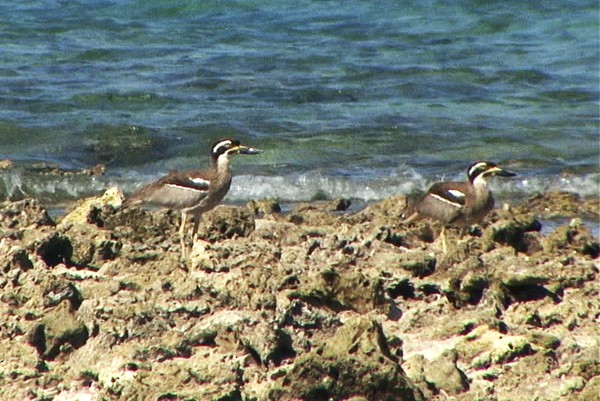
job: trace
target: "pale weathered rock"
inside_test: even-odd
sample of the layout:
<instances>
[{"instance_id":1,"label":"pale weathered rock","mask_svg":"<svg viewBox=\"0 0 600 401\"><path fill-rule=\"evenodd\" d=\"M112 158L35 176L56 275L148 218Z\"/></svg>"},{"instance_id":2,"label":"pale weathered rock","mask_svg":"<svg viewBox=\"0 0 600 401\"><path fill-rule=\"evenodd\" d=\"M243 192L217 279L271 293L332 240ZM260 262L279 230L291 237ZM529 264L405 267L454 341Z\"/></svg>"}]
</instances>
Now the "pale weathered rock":
<instances>
[{"instance_id":1,"label":"pale weathered rock","mask_svg":"<svg viewBox=\"0 0 600 401\"><path fill-rule=\"evenodd\" d=\"M424 365L424 374L426 382L434 387L437 392L443 391L450 395L459 394L469 389L469 383L467 378L463 371L459 369L456 363L458 359L458 353L454 350L450 349L445 351L436 359Z\"/></svg>"},{"instance_id":2,"label":"pale weathered rock","mask_svg":"<svg viewBox=\"0 0 600 401\"><path fill-rule=\"evenodd\" d=\"M53 267L61 263L68 263L71 259L73 252L72 244L68 238L56 231L50 231L37 238L33 244L36 255L42 259L48 267Z\"/></svg>"},{"instance_id":3,"label":"pale weathered rock","mask_svg":"<svg viewBox=\"0 0 600 401\"><path fill-rule=\"evenodd\" d=\"M261 215L277 214L282 212L281 206L278 201L270 199L265 199L261 200L252 200L246 204L246 207L252 211L256 215Z\"/></svg>"},{"instance_id":4,"label":"pale weathered rock","mask_svg":"<svg viewBox=\"0 0 600 401\"><path fill-rule=\"evenodd\" d=\"M288 331L275 324L261 323L249 328L240 334L240 343L247 349L260 365L269 366L279 366L286 360L292 360L296 355L296 351L294 350L291 337Z\"/></svg>"},{"instance_id":5,"label":"pale weathered rock","mask_svg":"<svg viewBox=\"0 0 600 401\"><path fill-rule=\"evenodd\" d=\"M200 238L213 242L225 239L230 239L234 237L246 237L250 235L255 228L254 216L248 209L221 205L210 211L202 215L198 234Z\"/></svg>"},{"instance_id":6,"label":"pale weathered rock","mask_svg":"<svg viewBox=\"0 0 600 401\"><path fill-rule=\"evenodd\" d=\"M573 219L568 226L562 226L557 229L547 237L545 241L542 241L542 245L545 251L549 253L559 251L574 252L596 258L600 255L600 245L597 238L592 237L587 229L582 225L581 220Z\"/></svg>"},{"instance_id":7,"label":"pale weathered rock","mask_svg":"<svg viewBox=\"0 0 600 401\"><path fill-rule=\"evenodd\" d=\"M578 389L578 391L571 391L569 395L565 394L565 401L586 401L591 400L598 399L598 394L600 394L600 374L591 379L586 383L582 389Z\"/></svg>"},{"instance_id":8,"label":"pale weathered rock","mask_svg":"<svg viewBox=\"0 0 600 401\"><path fill-rule=\"evenodd\" d=\"M587 217L597 220L600 218L600 208L598 208L598 199L593 199L583 200L578 194L567 192L551 192L543 194L538 194L534 195L521 205L519 205L515 208L517 212L524 214L534 214L545 219L551 219L559 217Z\"/></svg>"},{"instance_id":9,"label":"pale weathered rock","mask_svg":"<svg viewBox=\"0 0 600 401\"><path fill-rule=\"evenodd\" d=\"M54 360L60 353L69 352L70 348L79 348L84 345L89 337L89 333L87 327L78 321L71 310L71 305L67 302L62 302L47 315L43 318L41 322L33 327L29 334L29 343L34 346L42 358L48 360ZM64 347L68 344L68 348Z\"/></svg>"},{"instance_id":10,"label":"pale weathered rock","mask_svg":"<svg viewBox=\"0 0 600 401\"><path fill-rule=\"evenodd\" d=\"M86 223L69 225L64 234L69 239L72 249L70 260L74 264L83 267L92 267L97 268L105 261L116 258L120 252L123 244L115 237L111 231L105 230L100 230L95 226Z\"/></svg>"},{"instance_id":11,"label":"pale weathered rock","mask_svg":"<svg viewBox=\"0 0 600 401\"><path fill-rule=\"evenodd\" d=\"M430 275L434 272L436 265L436 258L428 253L416 251L416 252L405 253L401 254L399 262L399 267L410 272L412 276L422 278Z\"/></svg>"},{"instance_id":12,"label":"pale weathered rock","mask_svg":"<svg viewBox=\"0 0 600 401\"><path fill-rule=\"evenodd\" d=\"M504 334L485 326L480 326L468 334L463 342L457 344L456 348L463 360L475 368L486 368L495 364L501 364L513 361L517 358L531 354L535 352L527 338L523 336L517 336Z\"/></svg>"},{"instance_id":13,"label":"pale weathered rock","mask_svg":"<svg viewBox=\"0 0 600 401\"><path fill-rule=\"evenodd\" d=\"M272 386L269 395L270 399L283 401L288 400L343 399L352 396L361 396L368 399L417 401L425 399L420 392L407 378L395 359L389 353L386 340L380 324L367 318L352 318L334 333L329 341L325 342L314 351L299 356L290 370ZM362 387L361 382L369 383L367 387Z\"/></svg>"},{"instance_id":14,"label":"pale weathered rock","mask_svg":"<svg viewBox=\"0 0 600 401\"><path fill-rule=\"evenodd\" d=\"M368 206L364 210L359 212L353 219L361 221L369 220L376 226L394 226L404 219L403 215L408 204L406 196L401 195L394 196Z\"/></svg>"},{"instance_id":15,"label":"pale weathered rock","mask_svg":"<svg viewBox=\"0 0 600 401\"><path fill-rule=\"evenodd\" d=\"M412 356L402 364L402 368L408 377L422 393L426 399L430 399L435 396L436 392L439 392L427 378L425 372L426 366L431 363L421 354L417 354Z\"/></svg>"},{"instance_id":16,"label":"pale weathered rock","mask_svg":"<svg viewBox=\"0 0 600 401\"><path fill-rule=\"evenodd\" d=\"M15 270L24 272L33 268L33 263L26 251L18 246L10 246L8 241L3 241L0 245L0 270L6 273L10 276L15 274L10 274L10 272Z\"/></svg>"},{"instance_id":17,"label":"pale weathered rock","mask_svg":"<svg viewBox=\"0 0 600 401\"><path fill-rule=\"evenodd\" d=\"M4 237L4 232L8 230L13 230L24 229L33 226L54 225L54 221L50 217L47 211L37 200L31 199L27 199L17 202L4 202L0 204L0 227Z\"/></svg>"},{"instance_id":18,"label":"pale weathered rock","mask_svg":"<svg viewBox=\"0 0 600 401\"><path fill-rule=\"evenodd\" d=\"M385 305L387 302L384 295L383 282L355 272L351 270L346 271L328 268L318 272L308 280L306 285L300 285L298 289L288 296L292 299L299 299L309 303L326 306L334 310L352 310L364 313L369 310Z\"/></svg>"},{"instance_id":19,"label":"pale weathered rock","mask_svg":"<svg viewBox=\"0 0 600 401\"><path fill-rule=\"evenodd\" d=\"M531 251L526 247L531 243L525 240L526 233L531 232L536 232L541 230L541 223L533 217L525 216L525 218L513 218L505 220L501 220L494 223L484 231L482 240L484 249L489 250L493 248L495 243L510 246L519 252L526 252Z\"/></svg>"},{"instance_id":20,"label":"pale weathered rock","mask_svg":"<svg viewBox=\"0 0 600 401\"><path fill-rule=\"evenodd\" d=\"M397 225L405 205L404 197L394 197L350 214L344 200L309 202L286 214L262 208L263 218L254 219L255 209L223 207L204 217L200 235L211 241L196 241L191 258L182 261L179 245L180 212L99 205L87 209L85 220L56 226L41 206L33 201L2 204L0 213L0 343L0 399L98 399L298 401L302 400L387 401L454 398L458 401L537 398L552 401L589 399L598 388L597 334L598 288L598 240L586 229L575 208L568 207L575 219L551 232L529 231L535 219L525 207L493 211L478 229L460 237L459 230L447 229L448 253L441 253L440 224L424 221L408 227Z\"/></svg>"},{"instance_id":21,"label":"pale weathered rock","mask_svg":"<svg viewBox=\"0 0 600 401\"><path fill-rule=\"evenodd\" d=\"M68 213L68 214L61 219L58 225L60 227L68 227L69 225L78 224L93 223L97 222L97 218L95 216L97 210L107 206L115 209L121 206L125 198L123 193L118 187L111 187L104 192L101 196L89 198L77 202Z\"/></svg>"}]
</instances>

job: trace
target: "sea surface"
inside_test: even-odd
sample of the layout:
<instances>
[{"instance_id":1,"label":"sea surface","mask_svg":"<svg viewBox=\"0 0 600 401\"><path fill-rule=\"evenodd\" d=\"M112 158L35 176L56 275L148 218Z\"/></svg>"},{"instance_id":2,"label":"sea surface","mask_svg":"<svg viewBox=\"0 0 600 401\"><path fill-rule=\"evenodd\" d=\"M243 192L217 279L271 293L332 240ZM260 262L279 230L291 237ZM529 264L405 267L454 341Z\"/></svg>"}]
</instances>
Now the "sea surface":
<instances>
[{"instance_id":1,"label":"sea surface","mask_svg":"<svg viewBox=\"0 0 600 401\"><path fill-rule=\"evenodd\" d=\"M597 0L548 1L544 2L502 1L198 1L144 0L34 1L0 2L0 159L11 159L14 168L0 170L0 198L10 198L19 193L58 203L100 193L113 184L129 191L172 170L206 167L210 145L219 138L234 137L265 151L259 156L238 156L233 163L235 177L227 202L240 202L264 197L293 202L323 197L349 197L365 202L425 190L433 181L463 179L470 162L488 159L520 174L513 179L494 178L492 186L498 199L523 198L540 191L568 190L588 197L600 193L599 48L599 4ZM104 176L35 174L46 166L55 166L71 172L99 164L107 166Z\"/></svg>"}]
</instances>

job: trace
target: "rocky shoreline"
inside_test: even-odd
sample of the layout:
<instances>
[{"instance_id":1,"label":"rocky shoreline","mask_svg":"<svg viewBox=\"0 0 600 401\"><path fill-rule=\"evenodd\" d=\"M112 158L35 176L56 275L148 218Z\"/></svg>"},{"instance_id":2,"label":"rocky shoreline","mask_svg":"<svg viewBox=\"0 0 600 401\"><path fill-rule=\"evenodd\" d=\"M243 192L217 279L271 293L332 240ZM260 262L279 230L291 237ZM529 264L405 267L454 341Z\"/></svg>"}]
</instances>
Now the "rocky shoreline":
<instances>
[{"instance_id":1,"label":"rocky shoreline","mask_svg":"<svg viewBox=\"0 0 600 401\"><path fill-rule=\"evenodd\" d=\"M448 253L442 254L436 223L423 222L409 228L397 225L407 201L402 195L375 203L358 212L347 213L347 199L302 203L284 215L276 201L252 202L244 207L221 206L205 215L200 230L203 240L195 244L189 261L180 261L177 232L179 213L120 207L121 193L110 190L104 197L82 201L61 219L52 219L45 208L33 199L0 203L1 329L0 400L241 400L464 400L546 400L589 401L600 394L598 260L600 244L583 221L599 222L599 201L565 193L540 194L522 203L494 210L481 227L463 238L447 229ZM544 219L567 218L568 222L545 234L541 232Z\"/></svg>"}]
</instances>

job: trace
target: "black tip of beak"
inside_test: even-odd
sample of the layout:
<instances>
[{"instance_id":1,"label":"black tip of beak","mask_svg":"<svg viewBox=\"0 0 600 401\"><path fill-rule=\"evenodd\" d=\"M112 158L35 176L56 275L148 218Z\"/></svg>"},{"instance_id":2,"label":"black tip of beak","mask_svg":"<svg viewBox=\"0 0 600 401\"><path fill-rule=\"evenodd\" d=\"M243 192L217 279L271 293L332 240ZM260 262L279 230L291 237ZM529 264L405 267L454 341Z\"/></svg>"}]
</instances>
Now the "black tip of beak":
<instances>
[{"instance_id":1,"label":"black tip of beak","mask_svg":"<svg viewBox=\"0 0 600 401\"><path fill-rule=\"evenodd\" d=\"M517 175L517 174L513 172L508 170L501 169L495 173L495 175L503 177L512 177Z\"/></svg>"},{"instance_id":2,"label":"black tip of beak","mask_svg":"<svg viewBox=\"0 0 600 401\"><path fill-rule=\"evenodd\" d=\"M261 149L250 147L248 147L242 146L239 152L241 154L246 154L250 155L255 154L259 154L263 152Z\"/></svg>"}]
</instances>

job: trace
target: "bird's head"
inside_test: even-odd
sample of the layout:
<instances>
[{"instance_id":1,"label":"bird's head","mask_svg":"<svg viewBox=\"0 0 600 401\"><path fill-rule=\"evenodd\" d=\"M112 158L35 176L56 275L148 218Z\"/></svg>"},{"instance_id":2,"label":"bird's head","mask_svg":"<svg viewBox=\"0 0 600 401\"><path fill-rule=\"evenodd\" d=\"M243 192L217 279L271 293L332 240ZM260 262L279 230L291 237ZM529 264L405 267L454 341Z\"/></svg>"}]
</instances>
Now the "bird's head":
<instances>
[{"instance_id":1,"label":"bird's head","mask_svg":"<svg viewBox=\"0 0 600 401\"><path fill-rule=\"evenodd\" d=\"M500 168L497 164L487 161L477 161L469 166L467 171L468 177L470 182L474 182L478 179L484 179L491 176L511 177L516 175L516 173Z\"/></svg>"},{"instance_id":2,"label":"bird's head","mask_svg":"<svg viewBox=\"0 0 600 401\"><path fill-rule=\"evenodd\" d=\"M222 155L247 154L257 154L262 153L262 150L244 145L241 144L239 140L233 139L221 139L213 144L211 154L213 159L217 159Z\"/></svg>"}]
</instances>

